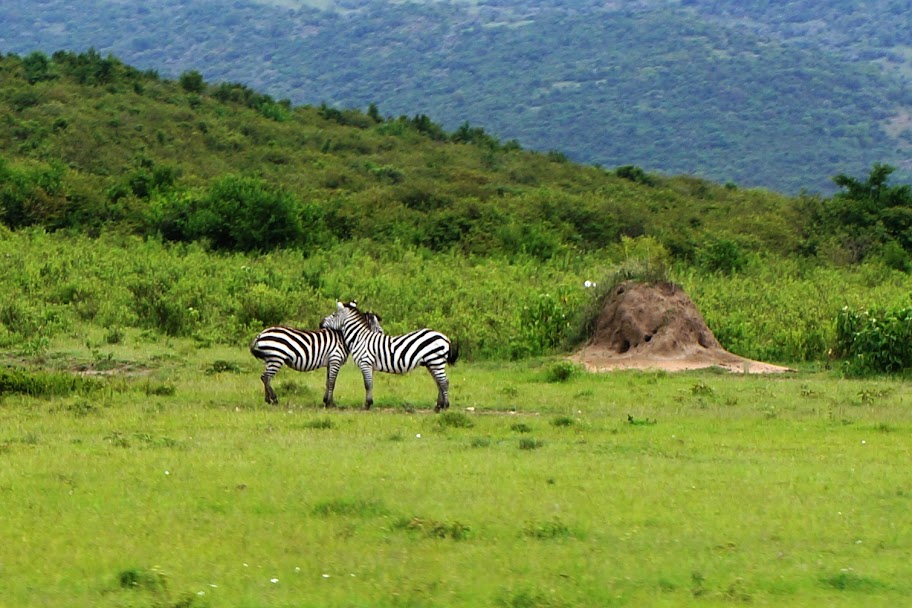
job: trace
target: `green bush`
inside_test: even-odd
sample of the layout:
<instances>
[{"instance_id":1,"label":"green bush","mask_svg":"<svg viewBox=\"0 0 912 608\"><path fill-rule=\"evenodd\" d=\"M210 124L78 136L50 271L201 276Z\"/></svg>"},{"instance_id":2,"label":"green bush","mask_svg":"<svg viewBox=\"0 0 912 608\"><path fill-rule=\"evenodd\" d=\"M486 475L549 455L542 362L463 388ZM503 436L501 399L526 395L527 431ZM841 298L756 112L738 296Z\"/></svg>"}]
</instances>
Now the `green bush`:
<instances>
[{"instance_id":1,"label":"green bush","mask_svg":"<svg viewBox=\"0 0 912 608\"><path fill-rule=\"evenodd\" d=\"M861 376L885 373L889 374L909 371L912 367L912 307L892 309L875 309L856 311L846 307L838 314L836 322L836 345L834 355L845 360L845 370L848 374Z\"/></svg>"},{"instance_id":2,"label":"green bush","mask_svg":"<svg viewBox=\"0 0 912 608\"><path fill-rule=\"evenodd\" d=\"M327 234L323 220L322 210L316 205L303 205L291 194L279 188L271 186L261 179L226 176L216 181L206 193L186 191L166 194L157 198L152 204L149 222L153 229L169 240L190 241L205 239L215 249L235 251L267 251L284 247L310 247L320 242Z\"/></svg>"}]
</instances>

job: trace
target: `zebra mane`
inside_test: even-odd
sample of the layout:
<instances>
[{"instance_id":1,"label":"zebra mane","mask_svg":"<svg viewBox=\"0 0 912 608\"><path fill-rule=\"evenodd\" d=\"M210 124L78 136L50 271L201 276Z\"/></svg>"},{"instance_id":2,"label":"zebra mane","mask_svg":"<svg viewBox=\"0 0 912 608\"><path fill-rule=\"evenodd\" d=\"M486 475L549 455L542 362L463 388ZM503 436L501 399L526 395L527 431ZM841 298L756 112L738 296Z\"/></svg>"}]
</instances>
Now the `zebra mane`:
<instances>
[{"instance_id":1,"label":"zebra mane","mask_svg":"<svg viewBox=\"0 0 912 608\"><path fill-rule=\"evenodd\" d=\"M355 299L343 305L348 309L359 319L360 323L369 328L371 332L383 334L384 331L381 325L382 318L377 313L370 311L363 311L358 308Z\"/></svg>"}]
</instances>

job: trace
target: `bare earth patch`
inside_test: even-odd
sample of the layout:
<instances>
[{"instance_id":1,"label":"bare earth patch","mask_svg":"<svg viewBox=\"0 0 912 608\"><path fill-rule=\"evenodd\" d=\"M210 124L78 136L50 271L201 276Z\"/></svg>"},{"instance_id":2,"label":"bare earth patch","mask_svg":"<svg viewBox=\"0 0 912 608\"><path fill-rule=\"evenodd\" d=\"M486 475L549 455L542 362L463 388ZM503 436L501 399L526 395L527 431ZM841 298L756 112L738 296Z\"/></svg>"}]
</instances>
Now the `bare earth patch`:
<instances>
[{"instance_id":1,"label":"bare earth patch","mask_svg":"<svg viewBox=\"0 0 912 608\"><path fill-rule=\"evenodd\" d=\"M679 371L717 367L737 373L779 373L793 371L789 368L747 359L726 351L711 332L694 304L681 287L669 282L650 284L626 282L616 286L606 298L589 342L568 358L591 371L607 371L621 369L656 369L668 371Z\"/></svg>"}]
</instances>

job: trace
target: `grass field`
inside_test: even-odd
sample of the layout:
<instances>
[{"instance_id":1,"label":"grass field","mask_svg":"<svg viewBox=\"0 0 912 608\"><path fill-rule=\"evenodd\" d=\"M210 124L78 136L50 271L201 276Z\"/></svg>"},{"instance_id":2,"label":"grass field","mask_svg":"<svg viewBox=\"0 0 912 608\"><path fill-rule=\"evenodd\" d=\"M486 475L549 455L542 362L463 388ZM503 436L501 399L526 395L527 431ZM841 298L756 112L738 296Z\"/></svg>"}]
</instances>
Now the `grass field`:
<instances>
[{"instance_id":1,"label":"grass field","mask_svg":"<svg viewBox=\"0 0 912 608\"><path fill-rule=\"evenodd\" d=\"M283 371L277 376L278 409L263 404L259 365L243 348L198 348L190 341L154 339L131 333L118 345L55 344L28 369L106 371L72 392L52 397L0 392L0 606L503 606L507 607L739 605L794 606L897 606L912 595L912 479L909 475L912 390L901 380L843 380L831 371L808 368L788 376L735 376L715 372L575 374L557 382L554 358L512 363L461 363L451 370L453 406L445 415L431 413L436 391L427 373L376 377L375 410L363 412L360 375L350 364L342 369L335 410L318 409L324 376Z\"/></svg>"}]
</instances>

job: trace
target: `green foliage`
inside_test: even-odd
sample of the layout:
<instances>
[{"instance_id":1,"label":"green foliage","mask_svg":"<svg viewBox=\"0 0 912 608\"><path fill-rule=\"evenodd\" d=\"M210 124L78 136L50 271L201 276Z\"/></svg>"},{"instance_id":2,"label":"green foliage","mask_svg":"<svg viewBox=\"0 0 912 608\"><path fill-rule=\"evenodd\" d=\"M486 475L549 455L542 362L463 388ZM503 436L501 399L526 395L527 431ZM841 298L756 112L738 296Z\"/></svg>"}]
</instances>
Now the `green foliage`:
<instances>
[{"instance_id":1,"label":"green foliage","mask_svg":"<svg viewBox=\"0 0 912 608\"><path fill-rule=\"evenodd\" d=\"M641 168L633 165L632 165L627 165L616 168L615 174L619 177L641 184L650 186L655 185L656 180L648 174Z\"/></svg>"},{"instance_id":2,"label":"green foliage","mask_svg":"<svg viewBox=\"0 0 912 608\"><path fill-rule=\"evenodd\" d=\"M12 394L21 394L36 397L43 397L62 396L72 394L84 394L101 388L101 382L73 374L49 372L19 368L0 368L0 397Z\"/></svg>"},{"instance_id":3,"label":"green foliage","mask_svg":"<svg viewBox=\"0 0 912 608\"><path fill-rule=\"evenodd\" d=\"M62 184L64 169L59 165L40 165L20 168L12 166L0 157L0 222L13 229L40 224L54 229L66 225L67 203Z\"/></svg>"},{"instance_id":4,"label":"green foliage","mask_svg":"<svg viewBox=\"0 0 912 608\"><path fill-rule=\"evenodd\" d=\"M724 274L731 274L742 271L748 262L747 256L737 242L726 239L715 239L697 251L697 261L707 272L718 272Z\"/></svg>"},{"instance_id":5,"label":"green foliage","mask_svg":"<svg viewBox=\"0 0 912 608\"><path fill-rule=\"evenodd\" d=\"M894 108L909 105L904 80L910 61L901 48L910 20L900 3L880 2L869 11L857 3L780 2L776 11L761 3L733 4L705 0L671 3L649 0L635 6L585 2L570 10L565 2L545 4L532 13L518 0L498 2L495 10L475 10L474 3L382 3L360 12L326 2L310 2L334 11L289 10L285 2L195 6L164 0L138 11L130 4L106 7L102 24L94 11L75 12L62 0L13 6L4 15L7 50L29 54L36 48L81 48L101 39L124 60L140 65L189 66L205 57L205 69L215 82L241 79L312 105L329 98L342 107L363 107L381 98L393 115L425 112L451 130L470 117L482 120L488 132L515 139L534 150L561 150L572 158L606 166L633 164L668 173L696 173L753 187L760 185L791 191L826 188L827 177L847 167L863 167L872 156L897 162L906 156L901 120L891 125ZM108 64L95 51L82 70L63 73L93 83L155 91L151 79L121 80L122 65ZM256 104L262 114L281 107L279 103ZM309 57L307 70L301 71L297 57Z\"/></svg>"},{"instance_id":6,"label":"green foliage","mask_svg":"<svg viewBox=\"0 0 912 608\"><path fill-rule=\"evenodd\" d=\"M836 333L834 355L845 360L845 370L847 374L862 376L877 374L906 372L912 369L912 308L852 310L845 306L836 319Z\"/></svg>"},{"instance_id":7,"label":"green foliage","mask_svg":"<svg viewBox=\"0 0 912 608\"><path fill-rule=\"evenodd\" d=\"M196 69L182 73L180 76L179 81L180 86L188 93L203 93L205 89L205 82L201 74Z\"/></svg>"},{"instance_id":8,"label":"green foliage","mask_svg":"<svg viewBox=\"0 0 912 608\"><path fill-rule=\"evenodd\" d=\"M262 180L227 176L214 183L208 192L200 196L190 192L181 192L159 198L152 207L152 226L170 240L190 241L206 239L214 249L245 251L262 251L291 246L299 246L306 249L315 244L322 235L319 210L313 206L303 207L291 194L270 186ZM308 230L303 229L305 220L308 224Z\"/></svg>"},{"instance_id":9,"label":"green foliage","mask_svg":"<svg viewBox=\"0 0 912 608\"><path fill-rule=\"evenodd\" d=\"M548 367L545 374L545 378L547 382L556 383L566 382L574 376L579 374L581 370L579 366L569 361L560 361Z\"/></svg>"},{"instance_id":10,"label":"green foliage","mask_svg":"<svg viewBox=\"0 0 912 608\"><path fill-rule=\"evenodd\" d=\"M908 259L900 254L902 250L908 255L912 250L912 187L907 184L889 186L888 181L896 168L876 162L864 181L842 174L835 176L834 181L842 190L828 201L808 201L808 238L817 248L836 247L845 252L844 257L851 262L860 261L879 251L886 261L894 267L904 270L908 269Z\"/></svg>"}]
</instances>

